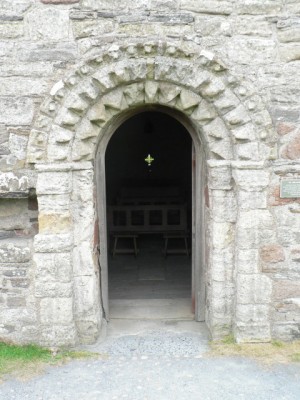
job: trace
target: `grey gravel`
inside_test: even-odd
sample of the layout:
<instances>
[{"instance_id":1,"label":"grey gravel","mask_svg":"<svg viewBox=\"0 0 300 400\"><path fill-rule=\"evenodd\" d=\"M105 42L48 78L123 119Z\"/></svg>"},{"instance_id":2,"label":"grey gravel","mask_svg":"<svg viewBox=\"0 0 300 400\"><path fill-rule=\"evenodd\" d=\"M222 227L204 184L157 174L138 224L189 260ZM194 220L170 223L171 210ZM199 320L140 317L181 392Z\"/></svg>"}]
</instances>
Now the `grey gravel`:
<instances>
[{"instance_id":1,"label":"grey gravel","mask_svg":"<svg viewBox=\"0 0 300 400\"><path fill-rule=\"evenodd\" d=\"M114 332L105 341L94 346L87 346L88 349L96 351L102 356L98 359L75 361L60 367L49 367L45 374L25 382L10 379L0 386L0 399L11 400L19 399L42 400L93 399L106 400L122 399L137 400L220 400L234 399L247 400L300 400L300 364L278 365L265 367L247 359L239 358L210 358L205 355L208 348L207 336L202 330L201 333L177 331L168 327L159 328L151 331L144 330L133 334L122 334Z\"/></svg>"}]
</instances>

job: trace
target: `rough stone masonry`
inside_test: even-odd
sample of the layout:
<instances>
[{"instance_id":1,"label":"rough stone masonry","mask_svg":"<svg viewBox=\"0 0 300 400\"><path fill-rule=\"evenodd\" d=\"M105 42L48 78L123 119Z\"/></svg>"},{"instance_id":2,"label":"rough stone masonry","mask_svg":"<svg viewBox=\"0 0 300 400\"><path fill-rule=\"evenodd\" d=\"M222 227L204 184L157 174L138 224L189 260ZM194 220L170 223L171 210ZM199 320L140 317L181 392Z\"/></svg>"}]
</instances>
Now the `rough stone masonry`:
<instances>
[{"instance_id":1,"label":"rough stone masonry","mask_svg":"<svg viewBox=\"0 0 300 400\"><path fill-rule=\"evenodd\" d=\"M103 323L102 295L99 283L99 262L95 248L98 242L97 226L103 224L100 217L106 215L96 207L95 166L118 119L142 106L153 105L167 107L185 117L193 129L193 140L200 143L206 174L206 200L203 206L206 256L203 275L205 287L205 319L213 338L233 333L237 341L269 341L273 339L292 340L300 337L300 194L287 198L279 193L284 181L299 188L300 171L300 0L73 0L0 0L0 337L23 343L32 342L48 345L69 345L96 341Z\"/></svg>"}]
</instances>

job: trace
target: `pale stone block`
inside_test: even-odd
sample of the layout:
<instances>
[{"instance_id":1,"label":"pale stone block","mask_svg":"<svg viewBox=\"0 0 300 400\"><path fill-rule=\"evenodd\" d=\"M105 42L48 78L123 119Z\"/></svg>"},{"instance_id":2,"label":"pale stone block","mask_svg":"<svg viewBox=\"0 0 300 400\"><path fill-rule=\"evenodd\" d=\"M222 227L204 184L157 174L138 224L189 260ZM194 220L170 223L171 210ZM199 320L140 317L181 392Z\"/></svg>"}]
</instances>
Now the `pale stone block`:
<instances>
[{"instance_id":1,"label":"pale stone block","mask_svg":"<svg viewBox=\"0 0 300 400\"><path fill-rule=\"evenodd\" d=\"M36 277L39 281L50 282L71 282L72 271L71 254L69 253L35 253L34 257L34 261L36 266Z\"/></svg>"},{"instance_id":2,"label":"pale stone block","mask_svg":"<svg viewBox=\"0 0 300 400\"><path fill-rule=\"evenodd\" d=\"M116 30L116 34L125 34L131 37L145 37L149 36L154 35L161 37L165 37L168 35L173 36L178 38L187 35L191 35L194 33L192 24L186 25L182 24L172 25L157 23L151 23L126 24L119 25Z\"/></svg>"},{"instance_id":3,"label":"pale stone block","mask_svg":"<svg viewBox=\"0 0 300 400\"><path fill-rule=\"evenodd\" d=\"M220 163L220 164L216 165L213 165L209 164L208 173L208 185L210 189L228 190L232 189L232 182L231 184L232 177L231 166L229 165L224 165Z\"/></svg>"},{"instance_id":4,"label":"pale stone block","mask_svg":"<svg viewBox=\"0 0 300 400\"><path fill-rule=\"evenodd\" d=\"M102 19L98 19L96 20L89 20L77 21L73 21L72 26L74 37L77 39L88 37L98 36L101 35L113 32L115 29L115 25L114 21Z\"/></svg>"},{"instance_id":5,"label":"pale stone block","mask_svg":"<svg viewBox=\"0 0 300 400\"><path fill-rule=\"evenodd\" d=\"M95 216L95 210L92 202L87 203L86 212L85 212L84 208L78 208L73 211L73 217L75 222L74 227L74 245L78 245L84 241L88 241L94 236Z\"/></svg>"},{"instance_id":6,"label":"pale stone block","mask_svg":"<svg viewBox=\"0 0 300 400\"><path fill-rule=\"evenodd\" d=\"M92 245L88 242L79 242L77 246L73 249L73 270L74 276L79 276L93 275L96 268Z\"/></svg>"},{"instance_id":7,"label":"pale stone block","mask_svg":"<svg viewBox=\"0 0 300 400\"><path fill-rule=\"evenodd\" d=\"M235 195L232 191L224 190L212 190L210 197L211 201L212 219L217 222L235 222L237 213L237 207Z\"/></svg>"},{"instance_id":8,"label":"pale stone block","mask_svg":"<svg viewBox=\"0 0 300 400\"><path fill-rule=\"evenodd\" d=\"M84 141L75 139L73 143L72 153L71 160L76 161L93 160L96 142L96 137L94 140L90 140Z\"/></svg>"},{"instance_id":9,"label":"pale stone block","mask_svg":"<svg viewBox=\"0 0 300 400\"><path fill-rule=\"evenodd\" d=\"M271 338L270 323L264 324L256 323L258 324L250 323L252 324L237 323L235 329L235 338L237 343L241 343L270 342Z\"/></svg>"},{"instance_id":10,"label":"pale stone block","mask_svg":"<svg viewBox=\"0 0 300 400\"><path fill-rule=\"evenodd\" d=\"M191 118L195 119L198 123L203 124L204 124L218 116L217 115L215 108L203 99L197 108L195 109L191 115Z\"/></svg>"},{"instance_id":11,"label":"pale stone block","mask_svg":"<svg viewBox=\"0 0 300 400\"><path fill-rule=\"evenodd\" d=\"M77 200L81 200L84 202L93 201L94 181L94 173L93 169L86 169L88 170L79 171L75 171L73 174L73 186L74 190L73 197Z\"/></svg>"},{"instance_id":12,"label":"pale stone block","mask_svg":"<svg viewBox=\"0 0 300 400\"><path fill-rule=\"evenodd\" d=\"M89 120L85 119L81 122L81 123L76 132L76 138L79 140L84 140L92 138L97 138L99 134L100 130L98 126L90 122Z\"/></svg>"},{"instance_id":13,"label":"pale stone block","mask_svg":"<svg viewBox=\"0 0 300 400\"><path fill-rule=\"evenodd\" d=\"M211 14L209 18L199 15L201 16L196 16L195 21L195 31L202 36L231 36L232 32L232 25L230 21L226 17L222 16L215 16Z\"/></svg>"},{"instance_id":14,"label":"pale stone block","mask_svg":"<svg viewBox=\"0 0 300 400\"><path fill-rule=\"evenodd\" d=\"M236 169L236 167L233 171L233 177L237 185L246 191L256 191L265 189L269 183L269 177L270 173L265 170L256 169L258 170L252 169Z\"/></svg>"},{"instance_id":15,"label":"pale stone block","mask_svg":"<svg viewBox=\"0 0 300 400\"><path fill-rule=\"evenodd\" d=\"M273 208L273 211L276 217L277 224L281 227L287 227L291 229L292 231L294 228L299 231L300 227L300 219L298 213L292 213L289 205L281 205L283 206Z\"/></svg>"},{"instance_id":16,"label":"pale stone block","mask_svg":"<svg viewBox=\"0 0 300 400\"><path fill-rule=\"evenodd\" d=\"M1 320L0 326L7 325L14 327L19 324L18 329L22 326L33 325L37 323L37 318L36 311L34 308L28 307L19 309L21 308L6 309L2 308L0 312L0 322Z\"/></svg>"},{"instance_id":17,"label":"pale stone block","mask_svg":"<svg viewBox=\"0 0 300 400\"><path fill-rule=\"evenodd\" d=\"M264 38L249 37L245 38L241 36L239 37L233 37L230 41L226 42L227 52L229 59L234 63L246 65L258 65L264 63L271 63L276 57L277 53L276 46L276 42L272 39Z\"/></svg>"},{"instance_id":18,"label":"pale stone block","mask_svg":"<svg viewBox=\"0 0 300 400\"><path fill-rule=\"evenodd\" d=\"M277 263L285 260L285 255L283 247L279 245L277 243L275 244L267 244L261 247L260 250L260 257L263 262L270 263Z\"/></svg>"},{"instance_id":19,"label":"pale stone block","mask_svg":"<svg viewBox=\"0 0 300 400\"><path fill-rule=\"evenodd\" d=\"M198 13L219 14L228 15L232 13L233 9L233 2L230 0L218 0L220 1L212 0L208 1L202 0L181 0L181 3L180 8L184 10L186 10L193 11Z\"/></svg>"},{"instance_id":20,"label":"pale stone block","mask_svg":"<svg viewBox=\"0 0 300 400\"><path fill-rule=\"evenodd\" d=\"M241 249L248 249L257 248L263 244L273 242L276 240L275 222L271 214L266 210L252 210L248 211L241 211L239 214L239 218L237 223L236 238L238 245Z\"/></svg>"},{"instance_id":21,"label":"pale stone block","mask_svg":"<svg viewBox=\"0 0 300 400\"><path fill-rule=\"evenodd\" d=\"M85 320L90 320L93 316L99 312L100 308L100 297L99 292L96 288L95 276L84 276L80 277L74 277L74 301L76 313L76 319L79 320L82 318Z\"/></svg>"},{"instance_id":22,"label":"pale stone block","mask_svg":"<svg viewBox=\"0 0 300 400\"><path fill-rule=\"evenodd\" d=\"M73 238L71 234L55 234L57 235L49 234L45 235L37 234L34 239L34 247L36 252L47 253L56 253L69 251L73 245Z\"/></svg>"},{"instance_id":23,"label":"pale stone block","mask_svg":"<svg viewBox=\"0 0 300 400\"><path fill-rule=\"evenodd\" d=\"M51 326L42 326L39 336L39 344L46 346L74 346L77 342L77 333L73 322L68 325L54 325L50 321Z\"/></svg>"},{"instance_id":24,"label":"pale stone block","mask_svg":"<svg viewBox=\"0 0 300 400\"><path fill-rule=\"evenodd\" d=\"M51 130L49 136L49 140L53 143L58 143L62 144L70 142L73 138L74 136L74 132L70 130L63 128L57 125L53 125L51 128Z\"/></svg>"},{"instance_id":25,"label":"pale stone block","mask_svg":"<svg viewBox=\"0 0 300 400\"><path fill-rule=\"evenodd\" d=\"M202 85L200 89L200 94L204 97L212 98L218 96L223 92L224 92L226 88L222 80L215 77L213 79L209 81L206 85Z\"/></svg>"},{"instance_id":26,"label":"pale stone block","mask_svg":"<svg viewBox=\"0 0 300 400\"><path fill-rule=\"evenodd\" d=\"M44 80L39 78L37 79L33 78L17 77L6 77L4 78L0 78L0 96L22 96L39 95L43 95L48 93L48 83Z\"/></svg>"},{"instance_id":27,"label":"pale stone block","mask_svg":"<svg viewBox=\"0 0 300 400\"><path fill-rule=\"evenodd\" d=\"M179 1L177 0L151 0L151 8L155 10L165 10L169 12L171 10L176 10L178 9Z\"/></svg>"},{"instance_id":28,"label":"pale stone block","mask_svg":"<svg viewBox=\"0 0 300 400\"><path fill-rule=\"evenodd\" d=\"M15 125L29 125L32 123L34 112L34 102L32 98L26 97L12 97L14 98L6 97L0 97L0 123L9 124L13 121Z\"/></svg>"},{"instance_id":29,"label":"pale stone block","mask_svg":"<svg viewBox=\"0 0 300 400\"><path fill-rule=\"evenodd\" d=\"M99 321L90 320L86 319L88 320L83 320L75 321L78 336L81 344L94 344L99 336L100 332L100 328L101 324L99 319ZM102 312L99 309L99 316L101 317Z\"/></svg>"},{"instance_id":30,"label":"pale stone block","mask_svg":"<svg viewBox=\"0 0 300 400\"><path fill-rule=\"evenodd\" d=\"M234 238L234 234L233 225L230 223L226 222L220 223L222 222L211 222L212 240L212 242L213 248L218 249L222 249L226 248L231 244L232 244Z\"/></svg>"},{"instance_id":31,"label":"pale stone block","mask_svg":"<svg viewBox=\"0 0 300 400\"><path fill-rule=\"evenodd\" d=\"M250 121L250 118L247 111L244 106L240 104L239 106L225 114L223 118L229 125L234 126L243 125Z\"/></svg>"},{"instance_id":32,"label":"pale stone block","mask_svg":"<svg viewBox=\"0 0 300 400\"><path fill-rule=\"evenodd\" d=\"M30 163L34 163L43 160L45 156L46 145L48 136L47 133L39 130L32 129L30 133L28 144L28 148L27 161Z\"/></svg>"},{"instance_id":33,"label":"pale stone block","mask_svg":"<svg viewBox=\"0 0 300 400\"><path fill-rule=\"evenodd\" d=\"M237 304L236 309L236 321L239 326L240 323L250 325L255 324L264 325L268 325L270 308L269 305L261 304Z\"/></svg>"},{"instance_id":34,"label":"pale stone block","mask_svg":"<svg viewBox=\"0 0 300 400\"><path fill-rule=\"evenodd\" d=\"M24 263L30 261L31 257L31 241L27 240L22 240L18 239L17 241L5 240L1 240L0 245L0 259L2 263Z\"/></svg>"},{"instance_id":35,"label":"pale stone block","mask_svg":"<svg viewBox=\"0 0 300 400\"><path fill-rule=\"evenodd\" d=\"M19 160L25 160L26 156L27 149L28 137L27 136L10 133L9 140L9 147L11 154L12 154Z\"/></svg>"},{"instance_id":36,"label":"pale stone block","mask_svg":"<svg viewBox=\"0 0 300 400\"><path fill-rule=\"evenodd\" d=\"M299 240L297 240L297 236L294 230L291 229L291 227L284 227L278 226L277 231L278 243L279 243L283 246L291 246L295 244L295 243L299 243Z\"/></svg>"},{"instance_id":37,"label":"pale stone block","mask_svg":"<svg viewBox=\"0 0 300 400\"><path fill-rule=\"evenodd\" d=\"M292 323L289 321L285 322L273 322L272 325L272 337L283 341L287 341L298 340L299 338L300 329L299 328L299 324Z\"/></svg>"},{"instance_id":38,"label":"pale stone block","mask_svg":"<svg viewBox=\"0 0 300 400\"><path fill-rule=\"evenodd\" d=\"M48 195L39 195L38 199L39 211L42 213L65 213L69 211L70 209L70 198L69 194L55 195L50 195L46 194Z\"/></svg>"},{"instance_id":39,"label":"pale stone block","mask_svg":"<svg viewBox=\"0 0 300 400\"><path fill-rule=\"evenodd\" d=\"M259 269L259 253L258 249L237 249L236 252L236 268L239 273L246 274L255 274L260 272Z\"/></svg>"},{"instance_id":40,"label":"pale stone block","mask_svg":"<svg viewBox=\"0 0 300 400\"><path fill-rule=\"evenodd\" d=\"M109 118L108 116L104 105L102 101L98 101L94 106L90 107L89 111L88 111L87 115L90 121L99 124L104 122Z\"/></svg>"},{"instance_id":41,"label":"pale stone block","mask_svg":"<svg viewBox=\"0 0 300 400\"><path fill-rule=\"evenodd\" d=\"M41 281L38 279L36 279L35 291L35 295L38 299L38 297L45 298L45 297L50 298L68 298L72 296L73 292L73 285L72 283L50 282Z\"/></svg>"},{"instance_id":42,"label":"pale stone block","mask_svg":"<svg viewBox=\"0 0 300 400\"><path fill-rule=\"evenodd\" d=\"M210 154L210 158L214 159L218 159L229 160L233 158L232 145L232 141L228 138L224 138L226 139L218 140L213 140L212 138L212 142L209 145Z\"/></svg>"},{"instance_id":43,"label":"pale stone block","mask_svg":"<svg viewBox=\"0 0 300 400\"><path fill-rule=\"evenodd\" d=\"M240 100L239 99L230 89L226 88L222 94L212 101L217 108L220 114L222 115L226 113L231 110L235 109L240 104Z\"/></svg>"},{"instance_id":44,"label":"pale stone block","mask_svg":"<svg viewBox=\"0 0 300 400\"><path fill-rule=\"evenodd\" d=\"M239 190L237 196L239 208L242 209L246 210L253 209L266 209L267 205L267 196L265 191L257 191L259 192L251 191L251 192L243 190Z\"/></svg>"},{"instance_id":45,"label":"pale stone block","mask_svg":"<svg viewBox=\"0 0 300 400\"><path fill-rule=\"evenodd\" d=\"M24 192L28 191L29 187L29 177L25 175L21 176L19 176L12 172L4 172L0 173L0 193L15 192Z\"/></svg>"},{"instance_id":46,"label":"pale stone block","mask_svg":"<svg viewBox=\"0 0 300 400\"><path fill-rule=\"evenodd\" d=\"M70 193L72 188L72 177L70 172L58 172L52 171L54 172L39 172L38 177L36 190L38 195L45 194L51 194L49 195L59 194Z\"/></svg>"},{"instance_id":47,"label":"pale stone block","mask_svg":"<svg viewBox=\"0 0 300 400\"><path fill-rule=\"evenodd\" d=\"M134 84L128 85L124 90L123 92L125 97L126 102L128 106L142 104L145 102L145 87L144 83L136 83Z\"/></svg>"},{"instance_id":48,"label":"pale stone block","mask_svg":"<svg viewBox=\"0 0 300 400\"><path fill-rule=\"evenodd\" d=\"M260 15L267 14L274 14L276 15L281 11L282 7L282 1L280 0L265 0L262 2L259 0L242 0L244 1L239 1L237 4L237 12L240 14L250 14L257 15L262 14Z\"/></svg>"},{"instance_id":49,"label":"pale stone block","mask_svg":"<svg viewBox=\"0 0 300 400\"><path fill-rule=\"evenodd\" d=\"M244 16L238 16L232 23L232 30L235 35L245 35L261 37L270 37L273 33L273 26L272 22L267 20L268 19L264 17Z\"/></svg>"},{"instance_id":50,"label":"pale stone block","mask_svg":"<svg viewBox=\"0 0 300 400\"><path fill-rule=\"evenodd\" d=\"M70 232L72 228L72 222L73 224L72 218L69 212L61 213L53 213L46 212L42 213L40 212L38 217L39 225L39 234L58 234Z\"/></svg>"},{"instance_id":51,"label":"pale stone block","mask_svg":"<svg viewBox=\"0 0 300 400\"><path fill-rule=\"evenodd\" d=\"M49 142L47 147L48 161L52 162L63 161L70 161L71 159L71 144L69 143L59 144L55 142L53 144L53 142L52 138L49 138Z\"/></svg>"},{"instance_id":52,"label":"pale stone block","mask_svg":"<svg viewBox=\"0 0 300 400\"><path fill-rule=\"evenodd\" d=\"M292 298L300 298L300 281L298 281L286 280L288 279L284 280L274 281L273 286L273 298L276 300L283 301L281 300L287 299L292 300ZM298 304L298 309L300 306L300 304Z\"/></svg>"},{"instance_id":53,"label":"pale stone block","mask_svg":"<svg viewBox=\"0 0 300 400\"><path fill-rule=\"evenodd\" d=\"M234 249L232 245L222 249L212 250L210 254L210 259L212 267L211 272L211 280L218 282L232 282L233 278L234 251Z\"/></svg>"},{"instance_id":54,"label":"pale stone block","mask_svg":"<svg viewBox=\"0 0 300 400\"><path fill-rule=\"evenodd\" d=\"M21 37L24 35L24 26L23 21L19 22L18 21L14 22L10 21L9 23L1 23L0 26L0 40L3 39L13 39Z\"/></svg>"},{"instance_id":55,"label":"pale stone block","mask_svg":"<svg viewBox=\"0 0 300 400\"><path fill-rule=\"evenodd\" d=\"M221 118L215 118L213 121L202 127L202 129L204 133L208 138L208 142L210 139L209 137L211 137L219 139L227 138L229 135L228 131L226 126Z\"/></svg>"},{"instance_id":56,"label":"pale stone block","mask_svg":"<svg viewBox=\"0 0 300 400\"><path fill-rule=\"evenodd\" d=\"M148 8L149 4L149 0L141 0L135 3L129 0L83 0L82 4L83 8L90 8L94 10L101 10L99 11L108 10L117 11L126 9L131 10L135 9L133 10L139 9L144 10Z\"/></svg>"},{"instance_id":57,"label":"pale stone block","mask_svg":"<svg viewBox=\"0 0 300 400\"><path fill-rule=\"evenodd\" d=\"M252 141L256 139L256 133L253 124L246 124L244 125L239 127L235 127L235 128L231 130L233 136L237 139Z\"/></svg>"},{"instance_id":58,"label":"pale stone block","mask_svg":"<svg viewBox=\"0 0 300 400\"><path fill-rule=\"evenodd\" d=\"M260 159L259 154L259 152L258 143L252 142L254 143L245 143L237 144L236 147L236 151L237 157L241 160L251 160L256 161Z\"/></svg>"},{"instance_id":59,"label":"pale stone block","mask_svg":"<svg viewBox=\"0 0 300 400\"><path fill-rule=\"evenodd\" d=\"M278 31L278 37L279 41L284 43L295 42L300 42L300 27L291 27L290 29L286 29L284 30Z\"/></svg>"},{"instance_id":60,"label":"pale stone block","mask_svg":"<svg viewBox=\"0 0 300 400\"><path fill-rule=\"evenodd\" d=\"M72 324L73 320L73 298L42 298L40 302L40 313L41 323L46 325L59 324Z\"/></svg>"},{"instance_id":61,"label":"pale stone block","mask_svg":"<svg viewBox=\"0 0 300 400\"><path fill-rule=\"evenodd\" d=\"M17 229L21 229L22 230L26 229L30 229L31 226L30 221L30 217L28 211L28 203L27 199L1 199L0 206L0 230L10 231ZM0 233L0 237L4 238L3 237ZM2 232L3 235L6 232Z\"/></svg>"},{"instance_id":62,"label":"pale stone block","mask_svg":"<svg viewBox=\"0 0 300 400\"><path fill-rule=\"evenodd\" d=\"M296 43L294 44L289 44L281 45L279 48L279 53L281 61L286 62L296 61L300 59L300 44Z\"/></svg>"},{"instance_id":63,"label":"pale stone block","mask_svg":"<svg viewBox=\"0 0 300 400\"><path fill-rule=\"evenodd\" d=\"M80 120L81 119L79 115L77 113L70 110L64 107L62 107L59 111L55 119L55 123L64 127L68 129L68 128L72 127L77 124Z\"/></svg>"},{"instance_id":64,"label":"pale stone block","mask_svg":"<svg viewBox=\"0 0 300 400\"><path fill-rule=\"evenodd\" d=\"M40 9L38 8L33 9L25 15L25 21L27 34L31 40L46 40L57 41L67 39L69 36L69 10L61 9L50 7L48 8L44 7Z\"/></svg>"},{"instance_id":65,"label":"pale stone block","mask_svg":"<svg viewBox=\"0 0 300 400\"><path fill-rule=\"evenodd\" d=\"M236 298L237 304L268 304L271 302L272 286L272 280L265 275L261 274L252 274L254 275L247 274L243 274L239 273L237 277L236 294Z\"/></svg>"},{"instance_id":66,"label":"pale stone block","mask_svg":"<svg viewBox=\"0 0 300 400\"><path fill-rule=\"evenodd\" d=\"M65 107L73 111L80 113L84 112L89 106L89 102L85 99L81 97L76 93L75 92L71 92L68 96L65 102Z\"/></svg>"}]
</instances>

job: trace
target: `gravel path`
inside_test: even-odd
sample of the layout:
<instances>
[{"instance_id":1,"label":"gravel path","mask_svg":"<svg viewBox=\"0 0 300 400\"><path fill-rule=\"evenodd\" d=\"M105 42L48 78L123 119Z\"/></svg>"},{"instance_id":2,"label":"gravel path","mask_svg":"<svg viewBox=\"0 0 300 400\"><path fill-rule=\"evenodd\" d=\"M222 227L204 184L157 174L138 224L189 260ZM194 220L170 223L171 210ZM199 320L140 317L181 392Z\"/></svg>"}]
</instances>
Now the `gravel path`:
<instances>
[{"instance_id":1,"label":"gravel path","mask_svg":"<svg viewBox=\"0 0 300 400\"><path fill-rule=\"evenodd\" d=\"M207 349L207 337L204 331L184 331L184 326L179 329L159 325L149 332L149 326L136 332L126 332L121 334L116 331L110 333L106 341L88 348L102 354L102 358L85 361L74 361L61 367L51 367L41 376L26 382L10 380L0 386L0 399L11 400L19 399L42 400L66 400L70 399L103 400L125 399L134 400L236 400L300 400L300 364L291 364L282 366L263 367L250 360L238 358L207 358L204 353Z\"/></svg>"}]
</instances>

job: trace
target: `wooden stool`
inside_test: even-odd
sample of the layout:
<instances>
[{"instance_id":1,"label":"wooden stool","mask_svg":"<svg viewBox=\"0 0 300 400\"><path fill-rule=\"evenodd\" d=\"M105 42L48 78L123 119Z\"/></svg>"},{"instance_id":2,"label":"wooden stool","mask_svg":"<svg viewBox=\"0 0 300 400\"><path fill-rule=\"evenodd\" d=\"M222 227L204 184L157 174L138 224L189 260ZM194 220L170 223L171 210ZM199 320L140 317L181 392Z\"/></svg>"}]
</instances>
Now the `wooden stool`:
<instances>
[{"instance_id":1,"label":"wooden stool","mask_svg":"<svg viewBox=\"0 0 300 400\"><path fill-rule=\"evenodd\" d=\"M168 254L185 254L189 257L188 238L188 234L187 234L183 232L170 232L164 234L164 240L165 240L163 253L166 258ZM170 238L171 240L175 239L178 240L182 239L183 241L184 247L180 248L168 248Z\"/></svg>"},{"instance_id":2,"label":"wooden stool","mask_svg":"<svg viewBox=\"0 0 300 400\"><path fill-rule=\"evenodd\" d=\"M138 253L137 242L138 235L134 234L126 233L116 233L112 235L114 239L112 255L114 258L116 254L134 254L136 258ZM119 238L120 239L127 239L132 240L132 247L119 248L117 247Z\"/></svg>"}]
</instances>

